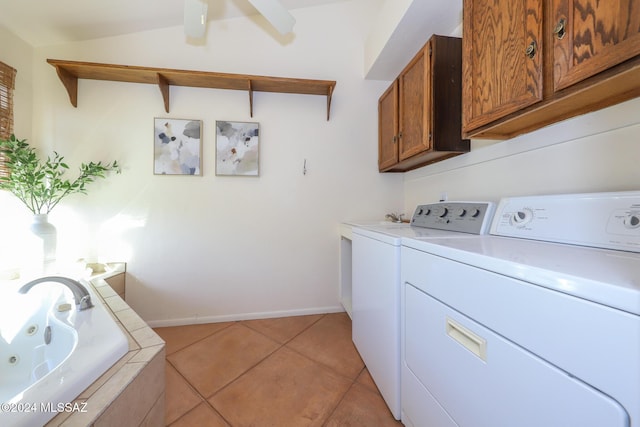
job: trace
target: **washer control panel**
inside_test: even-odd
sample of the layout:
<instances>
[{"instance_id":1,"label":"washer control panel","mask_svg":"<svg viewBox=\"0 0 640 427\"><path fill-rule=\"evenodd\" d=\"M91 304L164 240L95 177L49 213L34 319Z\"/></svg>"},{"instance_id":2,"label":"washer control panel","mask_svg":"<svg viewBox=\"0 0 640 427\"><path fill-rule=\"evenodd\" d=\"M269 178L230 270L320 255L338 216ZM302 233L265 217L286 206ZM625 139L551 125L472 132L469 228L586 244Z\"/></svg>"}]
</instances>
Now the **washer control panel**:
<instances>
[{"instance_id":1,"label":"washer control panel","mask_svg":"<svg viewBox=\"0 0 640 427\"><path fill-rule=\"evenodd\" d=\"M491 234L497 235L605 248L640 252L640 191L596 193L502 198L498 206L491 228Z\"/></svg>"},{"instance_id":2,"label":"washer control panel","mask_svg":"<svg viewBox=\"0 0 640 427\"><path fill-rule=\"evenodd\" d=\"M412 226L427 228L470 233L475 234L484 234L488 233L494 209L494 203L490 202L438 202L438 203L418 205L414 213L411 222Z\"/></svg>"}]
</instances>

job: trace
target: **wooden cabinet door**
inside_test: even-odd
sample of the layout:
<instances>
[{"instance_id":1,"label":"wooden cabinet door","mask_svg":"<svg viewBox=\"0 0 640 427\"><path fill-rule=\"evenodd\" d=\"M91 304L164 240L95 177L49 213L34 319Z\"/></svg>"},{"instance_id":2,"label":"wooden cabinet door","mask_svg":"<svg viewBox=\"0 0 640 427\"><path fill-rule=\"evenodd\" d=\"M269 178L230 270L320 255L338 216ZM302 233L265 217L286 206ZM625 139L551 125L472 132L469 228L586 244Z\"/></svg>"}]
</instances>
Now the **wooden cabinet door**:
<instances>
[{"instance_id":1,"label":"wooden cabinet door","mask_svg":"<svg viewBox=\"0 0 640 427\"><path fill-rule=\"evenodd\" d=\"M554 90L560 90L594 75L635 56L640 54L640 0L553 0L553 20L550 27L554 34L553 44L554 82Z\"/></svg>"},{"instance_id":2,"label":"wooden cabinet door","mask_svg":"<svg viewBox=\"0 0 640 427\"><path fill-rule=\"evenodd\" d=\"M466 132L496 120L541 100L543 95L542 79L543 75L542 0L464 0L463 37L463 130ZM524 54L531 45L533 52Z\"/></svg>"},{"instance_id":3,"label":"wooden cabinet door","mask_svg":"<svg viewBox=\"0 0 640 427\"><path fill-rule=\"evenodd\" d=\"M398 129L398 81L396 80L384 93L380 98L378 107L379 141L379 151L378 156L379 170L381 171L398 163L398 145L397 141Z\"/></svg>"},{"instance_id":4,"label":"wooden cabinet door","mask_svg":"<svg viewBox=\"0 0 640 427\"><path fill-rule=\"evenodd\" d=\"M429 79L429 43L413 59L402 72L398 79L399 85L399 157L400 161L430 149L430 133L428 116L429 112L431 85Z\"/></svg>"}]
</instances>

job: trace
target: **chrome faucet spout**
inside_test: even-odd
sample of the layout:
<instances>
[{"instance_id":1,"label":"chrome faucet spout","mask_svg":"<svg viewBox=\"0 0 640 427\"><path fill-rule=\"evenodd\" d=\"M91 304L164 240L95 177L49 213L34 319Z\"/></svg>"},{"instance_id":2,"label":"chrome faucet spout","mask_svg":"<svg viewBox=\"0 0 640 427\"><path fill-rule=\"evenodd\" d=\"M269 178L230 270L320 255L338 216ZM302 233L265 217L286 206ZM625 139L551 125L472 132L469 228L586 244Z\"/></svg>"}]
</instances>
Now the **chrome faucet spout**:
<instances>
[{"instance_id":1,"label":"chrome faucet spout","mask_svg":"<svg viewBox=\"0 0 640 427\"><path fill-rule=\"evenodd\" d=\"M385 215L385 218L388 219L393 222L399 223L403 222L402 216L403 218L404 214L398 214L394 212Z\"/></svg>"},{"instance_id":2,"label":"chrome faucet spout","mask_svg":"<svg viewBox=\"0 0 640 427\"><path fill-rule=\"evenodd\" d=\"M46 277L39 278L29 282L21 287L18 292L25 295L32 287L40 283L49 282L56 282L64 285L72 291L76 306L78 306L78 312L93 307L90 294L84 285L77 281L66 277L56 276L48 276Z\"/></svg>"}]
</instances>

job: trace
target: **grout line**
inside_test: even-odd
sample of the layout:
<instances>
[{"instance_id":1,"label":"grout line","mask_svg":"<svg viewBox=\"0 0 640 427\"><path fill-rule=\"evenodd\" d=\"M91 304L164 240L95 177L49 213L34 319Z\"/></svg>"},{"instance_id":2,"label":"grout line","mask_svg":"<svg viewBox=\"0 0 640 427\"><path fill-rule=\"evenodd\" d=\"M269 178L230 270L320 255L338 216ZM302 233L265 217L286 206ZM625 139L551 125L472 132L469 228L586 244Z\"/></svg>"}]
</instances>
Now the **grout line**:
<instances>
[{"instance_id":1,"label":"grout line","mask_svg":"<svg viewBox=\"0 0 640 427\"><path fill-rule=\"evenodd\" d=\"M312 362L327 371L331 372L339 377L347 380L353 382L357 377L354 379L339 372L332 367L321 362L313 359L310 357L287 345L283 345L287 350L291 351L304 358Z\"/></svg>"},{"instance_id":2,"label":"grout line","mask_svg":"<svg viewBox=\"0 0 640 427\"><path fill-rule=\"evenodd\" d=\"M298 333L283 343L277 341L268 335L245 324L246 321L233 321L223 328L212 333L170 354L173 355L201 341L227 329L232 326L237 324L245 327L266 337L279 346L263 358L223 386L208 397L203 396L168 358L169 355L164 356L166 361L180 376L196 394L202 401L179 417L171 423L174 424L188 414L193 411L203 402L211 408L225 422L230 426L233 424L223 416L209 400L230 386L243 376L265 361L274 354L284 348L297 354L315 364L324 370L345 379L351 383L334 406L322 423L323 426L328 422L347 395L357 382L358 379L366 368L365 364L359 372L353 379L339 372L332 367L311 358L288 346L293 340L308 330L327 316L326 312ZM369 392L375 392L365 387Z\"/></svg>"},{"instance_id":3,"label":"grout line","mask_svg":"<svg viewBox=\"0 0 640 427\"><path fill-rule=\"evenodd\" d=\"M217 414L219 415L222 420L230 426L232 426L232 425L231 421L224 417L224 415L216 408L206 399L205 398L205 403Z\"/></svg>"},{"instance_id":4,"label":"grout line","mask_svg":"<svg viewBox=\"0 0 640 427\"><path fill-rule=\"evenodd\" d=\"M165 355L168 356L173 355L181 351L214 335L225 330L238 322L239 321L233 321L229 322L219 322L222 323L229 323L226 326L207 335L174 351L171 353ZM173 328L177 328L190 326L192 325L185 325L181 326L169 327L164 327L152 328L154 332L162 338L157 332L156 329Z\"/></svg>"},{"instance_id":5,"label":"grout line","mask_svg":"<svg viewBox=\"0 0 640 427\"><path fill-rule=\"evenodd\" d=\"M282 346L277 348L273 351L269 353L263 358L251 366L234 378L217 390L207 398L207 400L215 396L230 386L242 377L248 373L256 367L261 364L271 356L282 348Z\"/></svg>"},{"instance_id":6,"label":"grout line","mask_svg":"<svg viewBox=\"0 0 640 427\"><path fill-rule=\"evenodd\" d=\"M249 324L242 324L254 331L259 333L283 346L287 344L309 329L314 325L324 318L328 314L324 313L326 314L321 314L319 318L313 322L289 339L282 343L278 342L274 338L259 330L251 327ZM253 320L239 321L240 323L249 322L256 320L263 320L263 319L254 319ZM264 319L265 321L270 319Z\"/></svg>"},{"instance_id":7,"label":"grout line","mask_svg":"<svg viewBox=\"0 0 640 427\"><path fill-rule=\"evenodd\" d=\"M209 335L209 337L231 326L231 323L245 327L267 338L275 343L278 347L240 374L221 387L208 397L203 396L175 366L171 364L180 374L181 376L205 403L208 406L217 414L219 415L222 420L230 426L232 426L232 424L209 400L230 386L243 376L262 363L277 351L284 347L284 344L282 344L271 337L243 323L244 321L237 321L233 322L230 322L230 325ZM197 408L199 404L179 417L178 420ZM189 345L195 344L195 342Z\"/></svg>"},{"instance_id":8,"label":"grout line","mask_svg":"<svg viewBox=\"0 0 640 427\"><path fill-rule=\"evenodd\" d=\"M363 362L363 366L360 371L351 382L351 384L346 390L342 396L338 401L324 421L323 420L322 426L326 426L326 424L331 418L338 408L342 403L348 394L353 388L362 374L367 368ZM364 387L367 389L369 387Z\"/></svg>"},{"instance_id":9,"label":"grout line","mask_svg":"<svg viewBox=\"0 0 640 427\"><path fill-rule=\"evenodd\" d=\"M238 321L239 324L269 339L278 345L278 347L243 372L216 391L212 395L205 399L208 403L208 400L221 392L230 386L243 376L247 374L256 367L264 362L274 354L282 349L286 347L288 350L292 351L324 368L328 368L333 374L341 375L331 368L304 355L287 346L287 344L310 328L326 316L326 314L324 314L290 339L282 343L281 343L263 332L255 329L244 323L249 321ZM210 406L215 409L213 405Z\"/></svg>"},{"instance_id":10,"label":"grout line","mask_svg":"<svg viewBox=\"0 0 640 427\"><path fill-rule=\"evenodd\" d=\"M208 400L208 399L203 396L180 371L177 367L172 364L169 360L165 358L167 363L174 369L187 384L191 390L193 390L196 394L202 401L196 405L192 408L182 414L175 420L170 424L174 424L176 423L185 416L196 409L200 404L204 403L210 407L217 414L230 426L232 425ZM227 386L226 384L223 388ZM231 382L235 381L235 379L232 381Z\"/></svg>"},{"instance_id":11,"label":"grout line","mask_svg":"<svg viewBox=\"0 0 640 427\"><path fill-rule=\"evenodd\" d=\"M345 391L341 397L337 402L331 411L328 415L323 421L322 426L325 426L326 424L331 418L342 403L351 389L353 388L357 380L353 380L351 384Z\"/></svg>"}]
</instances>

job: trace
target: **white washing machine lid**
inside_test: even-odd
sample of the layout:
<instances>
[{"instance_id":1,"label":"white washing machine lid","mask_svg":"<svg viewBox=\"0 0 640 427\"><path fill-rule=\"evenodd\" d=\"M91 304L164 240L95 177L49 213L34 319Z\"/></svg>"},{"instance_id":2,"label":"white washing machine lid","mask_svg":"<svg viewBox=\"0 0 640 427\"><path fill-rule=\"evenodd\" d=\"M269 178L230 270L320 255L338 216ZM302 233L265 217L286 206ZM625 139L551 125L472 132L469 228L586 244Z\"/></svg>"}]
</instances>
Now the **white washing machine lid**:
<instances>
[{"instance_id":1,"label":"white washing machine lid","mask_svg":"<svg viewBox=\"0 0 640 427\"><path fill-rule=\"evenodd\" d=\"M640 315L640 254L636 253L520 239L514 238L485 235L464 239L453 238L407 239L403 240L403 245L442 257L548 288L631 313Z\"/></svg>"},{"instance_id":2,"label":"white washing machine lid","mask_svg":"<svg viewBox=\"0 0 640 427\"><path fill-rule=\"evenodd\" d=\"M400 246L402 237L398 232L398 230L409 229L412 227L407 223L395 223L389 222L385 224L365 225L358 225L353 228L353 233L383 242L391 245Z\"/></svg>"},{"instance_id":3,"label":"white washing machine lid","mask_svg":"<svg viewBox=\"0 0 640 427\"><path fill-rule=\"evenodd\" d=\"M441 238L445 237L452 238L476 237L477 235L467 233L417 227L412 226L407 223L393 223L389 222L388 224L368 226L361 226L353 228L353 233L359 234L371 238L382 241L389 244L397 245L401 245L403 239L411 238L420 239Z\"/></svg>"},{"instance_id":4,"label":"white washing machine lid","mask_svg":"<svg viewBox=\"0 0 640 427\"><path fill-rule=\"evenodd\" d=\"M372 219L374 220L368 220L346 221L342 223L348 225L355 227L370 227L381 226L385 227L390 226L399 226L401 227L410 225L407 223L399 223L393 222L386 220L378 220Z\"/></svg>"}]
</instances>

